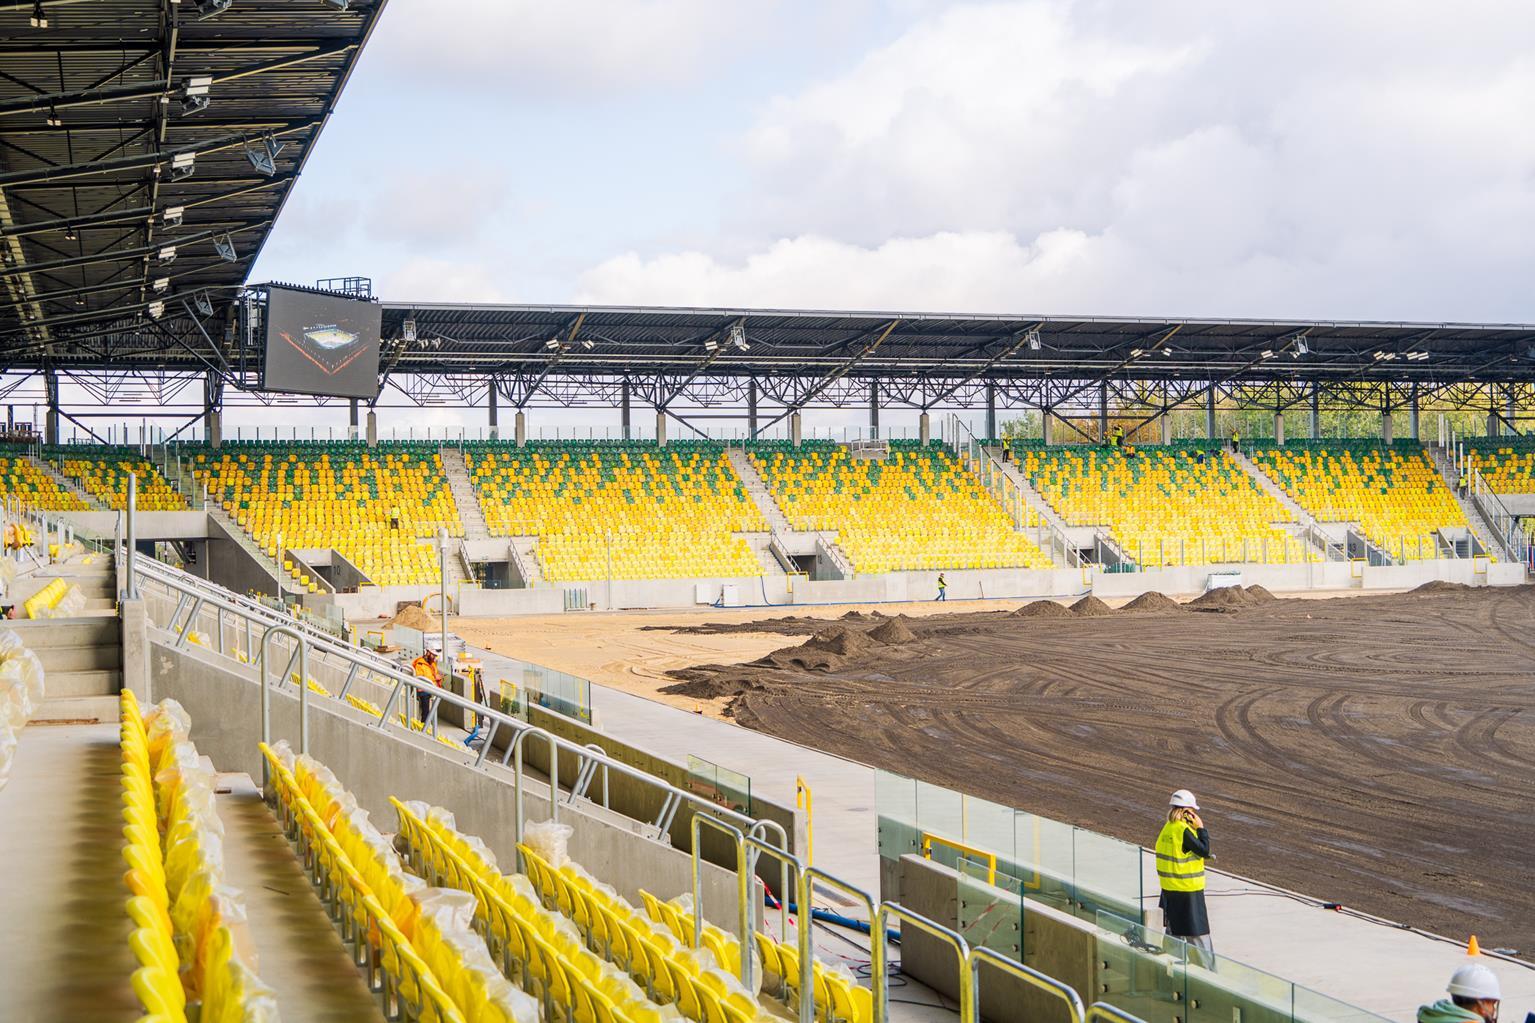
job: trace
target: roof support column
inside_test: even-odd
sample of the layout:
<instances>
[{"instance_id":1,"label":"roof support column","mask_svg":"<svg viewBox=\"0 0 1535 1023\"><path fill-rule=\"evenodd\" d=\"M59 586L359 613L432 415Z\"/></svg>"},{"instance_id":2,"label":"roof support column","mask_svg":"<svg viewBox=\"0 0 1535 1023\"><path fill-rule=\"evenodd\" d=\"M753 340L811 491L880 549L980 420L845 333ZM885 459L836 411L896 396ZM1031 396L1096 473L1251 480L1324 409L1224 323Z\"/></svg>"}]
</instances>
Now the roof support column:
<instances>
[{"instance_id":1,"label":"roof support column","mask_svg":"<svg viewBox=\"0 0 1535 1023\"><path fill-rule=\"evenodd\" d=\"M985 387L986 412L985 425L985 438L989 440L995 437L997 433L996 398L996 387L994 382L987 380Z\"/></svg>"},{"instance_id":2,"label":"roof support column","mask_svg":"<svg viewBox=\"0 0 1535 1023\"><path fill-rule=\"evenodd\" d=\"M629 379L621 381L620 391L621 435L623 440L630 440L632 435L632 414L631 385Z\"/></svg>"},{"instance_id":3,"label":"roof support column","mask_svg":"<svg viewBox=\"0 0 1535 1023\"><path fill-rule=\"evenodd\" d=\"M877 379L870 379L869 384L869 422L871 439L877 439L880 435L879 410L879 387Z\"/></svg>"},{"instance_id":4,"label":"roof support column","mask_svg":"<svg viewBox=\"0 0 1535 1023\"><path fill-rule=\"evenodd\" d=\"M796 449L801 448L802 436L802 420L800 410L795 410L789 417L792 446Z\"/></svg>"},{"instance_id":5,"label":"roof support column","mask_svg":"<svg viewBox=\"0 0 1535 1023\"><path fill-rule=\"evenodd\" d=\"M755 377L748 378L747 403L748 425L748 438L756 441L758 433L758 387Z\"/></svg>"},{"instance_id":6,"label":"roof support column","mask_svg":"<svg viewBox=\"0 0 1535 1023\"><path fill-rule=\"evenodd\" d=\"M1388 396L1382 410L1382 421L1381 436L1384 444L1391 445L1394 440L1394 423L1393 410Z\"/></svg>"},{"instance_id":7,"label":"roof support column","mask_svg":"<svg viewBox=\"0 0 1535 1023\"><path fill-rule=\"evenodd\" d=\"M1311 388L1309 422L1309 430L1310 438L1314 440L1320 439L1320 382L1313 382Z\"/></svg>"},{"instance_id":8,"label":"roof support column","mask_svg":"<svg viewBox=\"0 0 1535 1023\"><path fill-rule=\"evenodd\" d=\"M58 378L55 370L49 368L44 371L44 380L47 406L45 422L44 443L48 445L58 445L60 441L59 435L60 419Z\"/></svg>"},{"instance_id":9,"label":"roof support column","mask_svg":"<svg viewBox=\"0 0 1535 1023\"><path fill-rule=\"evenodd\" d=\"M487 407L487 415L488 435L491 440L499 440L499 394L496 380L492 375L488 382Z\"/></svg>"},{"instance_id":10,"label":"roof support column","mask_svg":"<svg viewBox=\"0 0 1535 1023\"><path fill-rule=\"evenodd\" d=\"M514 436L517 447L521 448L526 445L527 432L525 411L519 408L514 417Z\"/></svg>"},{"instance_id":11,"label":"roof support column","mask_svg":"<svg viewBox=\"0 0 1535 1023\"><path fill-rule=\"evenodd\" d=\"M366 443L368 447L376 447L378 440L377 415L375 408L369 408L366 417Z\"/></svg>"},{"instance_id":12,"label":"roof support column","mask_svg":"<svg viewBox=\"0 0 1535 1023\"><path fill-rule=\"evenodd\" d=\"M1212 441L1216 439L1215 407L1216 401L1215 382L1212 380L1206 392L1205 423L1206 438Z\"/></svg>"},{"instance_id":13,"label":"roof support column","mask_svg":"<svg viewBox=\"0 0 1535 1023\"><path fill-rule=\"evenodd\" d=\"M1409 405L1410 413L1410 435L1413 440L1420 440L1420 406L1419 381L1413 381L1411 385L1410 401Z\"/></svg>"},{"instance_id":14,"label":"roof support column","mask_svg":"<svg viewBox=\"0 0 1535 1023\"><path fill-rule=\"evenodd\" d=\"M206 442L212 450L219 450L222 442L222 412L223 380L217 373L209 372L205 374L204 399L204 421Z\"/></svg>"},{"instance_id":15,"label":"roof support column","mask_svg":"<svg viewBox=\"0 0 1535 1023\"><path fill-rule=\"evenodd\" d=\"M349 400L349 419L348 424L349 428L348 439L354 441L358 439L359 415L359 401L355 397Z\"/></svg>"},{"instance_id":16,"label":"roof support column","mask_svg":"<svg viewBox=\"0 0 1535 1023\"><path fill-rule=\"evenodd\" d=\"M666 444L666 421L667 417L665 409L657 407L656 412L656 435L657 445L664 448Z\"/></svg>"},{"instance_id":17,"label":"roof support column","mask_svg":"<svg viewBox=\"0 0 1535 1023\"><path fill-rule=\"evenodd\" d=\"M1518 432L1515 422L1516 406L1515 397L1516 389L1514 383L1504 384L1505 394L1505 418L1509 433L1515 436Z\"/></svg>"},{"instance_id":18,"label":"roof support column","mask_svg":"<svg viewBox=\"0 0 1535 1023\"><path fill-rule=\"evenodd\" d=\"M1104 380L1099 382L1098 407L1098 440L1100 444L1107 444L1109 436L1108 381Z\"/></svg>"},{"instance_id":19,"label":"roof support column","mask_svg":"<svg viewBox=\"0 0 1535 1023\"><path fill-rule=\"evenodd\" d=\"M930 415L925 409L920 415L919 420L919 434L921 446L925 447L929 445L931 438L931 430Z\"/></svg>"},{"instance_id":20,"label":"roof support column","mask_svg":"<svg viewBox=\"0 0 1535 1023\"><path fill-rule=\"evenodd\" d=\"M1050 406L1041 406L1042 430L1042 444L1047 447L1052 446L1055 440L1054 417Z\"/></svg>"},{"instance_id":21,"label":"roof support column","mask_svg":"<svg viewBox=\"0 0 1535 1023\"><path fill-rule=\"evenodd\" d=\"M1277 447L1285 445L1285 421L1283 412L1277 409L1274 415L1274 441Z\"/></svg>"}]
</instances>

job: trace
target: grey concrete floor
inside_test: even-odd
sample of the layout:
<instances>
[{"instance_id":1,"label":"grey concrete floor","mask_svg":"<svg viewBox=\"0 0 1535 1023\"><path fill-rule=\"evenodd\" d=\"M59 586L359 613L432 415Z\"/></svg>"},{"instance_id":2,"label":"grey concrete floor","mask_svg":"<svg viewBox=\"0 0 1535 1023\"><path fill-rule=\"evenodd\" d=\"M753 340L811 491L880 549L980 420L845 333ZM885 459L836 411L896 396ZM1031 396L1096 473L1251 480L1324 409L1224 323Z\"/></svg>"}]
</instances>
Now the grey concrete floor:
<instances>
[{"instance_id":1,"label":"grey concrete floor","mask_svg":"<svg viewBox=\"0 0 1535 1023\"><path fill-rule=\"evenodd\" d=\"M276 992L281 1017L287 1023L376 1023L384 1018L377 998L368 990L362 972L352 965L349 955L272 813L265 805L255 784L246 775L223 775L219 781L232 790L217 797L218 812L224 827L225 880L243 894L247 915L245 933L255 950L257 975Z\"/></svg>"},{"instance_id":2,"label":"grey concrete floor","mask_svg":"<svg viewBox=\"0 0 1535 1023\"><path fill-rule=\"evenodd\" d=\"M127 868L122 856L118 731L116 724L72 725L32 724L22 731L9 782L0 792L0 967L0 1018L13 1023L53 1023L57 1021L130 1021L143 1013L129 983L138 965L127 943L132 926L124 908L129 892L120 879Z\"/></svg>"}]
</instances>

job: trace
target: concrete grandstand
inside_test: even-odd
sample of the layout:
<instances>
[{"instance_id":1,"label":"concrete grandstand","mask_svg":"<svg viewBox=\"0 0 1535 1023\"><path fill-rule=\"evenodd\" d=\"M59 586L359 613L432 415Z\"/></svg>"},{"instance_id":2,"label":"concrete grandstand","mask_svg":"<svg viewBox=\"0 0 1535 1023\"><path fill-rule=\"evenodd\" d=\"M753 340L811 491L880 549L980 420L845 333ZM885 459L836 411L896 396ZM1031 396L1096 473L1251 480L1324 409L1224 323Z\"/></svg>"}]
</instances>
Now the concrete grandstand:
<instances>
[{"instance_id":1,"label":"concrete grandstand","mask_svg":"<svg viewBox=\"0 0 1535 1023\"><path fill-rule=\"evenodd\" d=\"M0 1019L545 1021L1191 1023L1219 1020L1348 1023L1409 1019L1421 985L1476 954L1501 976L1509 1008L1535 1006L1535 969L1512 948L1468 949L1476 913L1445 907L1461 930L1442 935L1258 879L1210 870L1222 940L1214 960L1158 929L1154 852L1066 818L1078 786L1042 771L995 800L975 775L943 785L941 714L978 730L995 711L968 683L925 694L920 717L850 751L819 749L679 706L666 706L468 639L476 622L616 619L621 610L686 612L694 627L751 625L725 609L791 609L775 628L812 632L811 650L738 667L790 673L731 691L742 711L767 716L770 683L835 700L829 654L917 634L873 604L973 599L1029 615L1172 594L1218 609L1264 588L1293 595L1524 586L1535 510L1535 449L1519 431L1535 404L1534 327L1511 325L1187 321L869 312L459 305L375 297L364 277L280 287L247 278L384 5L200 3L201 21L110 0L50 5L48 38L21 48L1 39L0 395L10 407L0 445L0 810ZM378 369L365 394L272 389L277 291L376 315ZM1460 723L1451 697L1412 702L1413 720L1494 751L1499 772L1529 766L1513 741L1525 696L1499 689ZM343 437L232 422L248 408L311 407L348 399ZM601 407L619 413L614 437L537 438L539 410ZM311 316L294 346L325 374L350 364L323 358L360 334ZM483 429L417 437L407 410L442 403L484 415ZM1012 671L963 639L981 625L944 619L929 629L968 670ZM910 685L897 653L837 714L875 720L877 690ZM858 437L810 437L807 414L867 409ZM1367 408L1380 414L1372 436L1324 437L1324 414ZM1100 623L1078 624L1067 646L1111 645ZM153 413L131 430L121 400L129 392ZM891 437L891 409L915 414L913 436ZM1515 917L1526 907L1498 884L1496 909ZM1338 698L1331 723L1363 747ZM38 14L12 4L0 26ZM1153 745L1175 735L1137 721Z\"/></svg>"}]
</instances>

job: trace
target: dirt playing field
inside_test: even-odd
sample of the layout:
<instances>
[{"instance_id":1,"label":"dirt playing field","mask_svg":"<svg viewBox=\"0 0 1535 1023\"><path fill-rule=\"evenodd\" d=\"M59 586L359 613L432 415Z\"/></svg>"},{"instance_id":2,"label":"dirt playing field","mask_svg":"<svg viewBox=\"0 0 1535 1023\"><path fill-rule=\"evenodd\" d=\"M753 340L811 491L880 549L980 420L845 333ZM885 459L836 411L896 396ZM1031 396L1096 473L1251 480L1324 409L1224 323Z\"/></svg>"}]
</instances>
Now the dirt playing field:
<instances>
[{"instance_id":1,"label":"dirt playing field","mask_svg":"<svg viewBox=\"0 0 1535 1023\"><path fill-rule=\"evenodd\" d=\"M1221 868L1459 938L1475 932L1488 946L1535 949L1535 588L1488 590L1435 584L1414 594L1281 601L1261 592L1214 591L1197 610L1153 595L1117 611L1090 598L1080 612L1042 602L1014 611L963 612L909 619L852 612L842 621L800 617L687 625L647 620L658 647L691 658L703 643L750 639L756 650L777 649L746 664L675 668L671 700L709 699L743 724L862 761L1147 845L1154 839L1169 791L1191 787L1204 805Z\"/></svg>"}]
</instances>

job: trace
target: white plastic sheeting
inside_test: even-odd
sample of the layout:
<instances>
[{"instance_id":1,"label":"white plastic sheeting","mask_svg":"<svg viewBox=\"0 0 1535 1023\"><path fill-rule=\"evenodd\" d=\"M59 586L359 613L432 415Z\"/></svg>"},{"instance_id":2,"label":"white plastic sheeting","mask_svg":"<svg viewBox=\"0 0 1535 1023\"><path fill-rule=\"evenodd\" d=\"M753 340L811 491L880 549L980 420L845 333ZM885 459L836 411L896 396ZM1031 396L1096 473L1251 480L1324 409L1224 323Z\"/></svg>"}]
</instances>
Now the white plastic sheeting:
<instances>
[{"instance_id":1,"label":"white plastic sheeting","mask_svg":"<svg viewBox=\"0 0 1535 1023\"><path fill-rule=\"evenodd\" d=\"M45 679L43 667L36 654L24 647L20 638L13 630L0 629L0 789L8 782L21 731L42 703L45 695Z\"/></svg>"}]
</instances>

